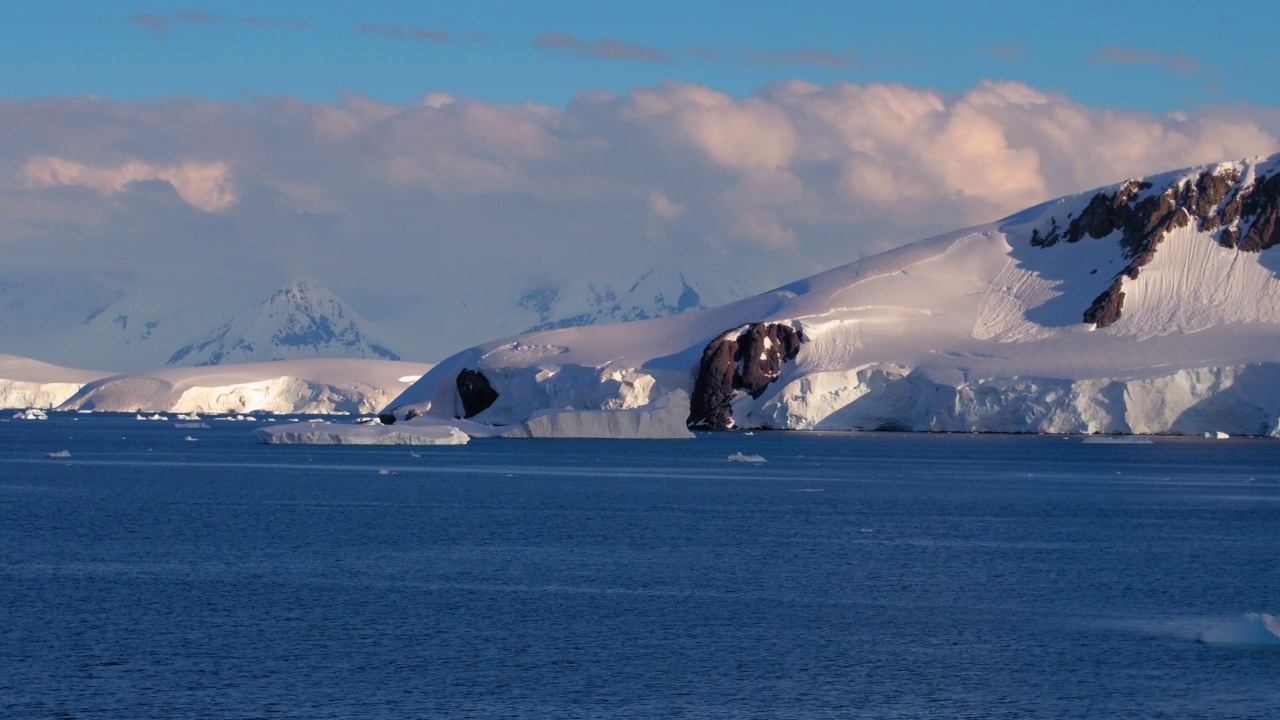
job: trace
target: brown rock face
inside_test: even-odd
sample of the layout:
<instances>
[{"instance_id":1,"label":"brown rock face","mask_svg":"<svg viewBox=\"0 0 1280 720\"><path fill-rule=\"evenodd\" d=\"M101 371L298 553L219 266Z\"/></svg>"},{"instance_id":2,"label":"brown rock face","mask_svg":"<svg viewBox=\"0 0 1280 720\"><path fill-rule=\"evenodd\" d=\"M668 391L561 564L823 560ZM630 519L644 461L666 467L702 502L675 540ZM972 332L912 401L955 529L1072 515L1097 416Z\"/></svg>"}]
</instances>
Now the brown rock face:
<instances>
[{"instance_id":1,"label":"brown rock face","mask_svg":"<svg viewBox=\"0 0 1280 720\"><path fill-rule=\"evenodd\" d=\"M463 418L469 419L489 408L499 396L487 379L481 372L469 369L463 369L459 374L456 380L457 389L464 408Z\"/></svg>"},{"instance_id":2,"label":"brown rock face","mask_svg":"<svg viewBox=\"0 0 1280 720\"><path fill-rule=\"evenodd\" d=\"M790 326L771 323L754 323L737 337L729 337L727 333L709 343L703 352L691 399L691 411L687 423L690 428L728 429L733 427L731 403L736 391L743 390L756 399L780 375L783 363L795 357L803 341L801 334Z\"/></svg>"},{"instance_id":3,"label":"brown rock face","mask_svg":"<svg viewBox=\"0 0 1280 720\"><path fill-rule=\"evenodd\" d=\"M1242 216L1251 220L1249 227L1239 242L1240 250L1252 252L1260 252L1280 243L1280 173L1267 178L1260 179L1252 186L1252 190L1242 202L1241 212Z\"/></svg>"},{"instance_id":4,"label":"brown rock face","mask_svg":"<svg viewBox=\"0 0 1280 720\"><path fill-rule=\"evenodd\" d=\"M1239 171L1225 170L1217 173L1206 171L1194 179L1169 186L1162 193L1137 200L1138 196L1153 185L1143 181L1129 181L1113 194L1099 193L1062 231L1056 218L1051 218L1047 228L1032 230L1030 244L1037 247L1049 247L1061 240L1074 244L1086 237L1099 239L1121 231L1120 244L1129 263L1115 277L1115 281L1083 314L1083 321L1103 328L1120 319L1124 295L1121 289L1124 278L1136 279L1140 268L1151 262L1161 241L1172 231L1196 222L1199 230L1206 233L1218 230L1218 242L1226 247L1259 252L1280 243L1280 175L1259 178L1249 186L1241 186Z\"/></svg>"},{"instance_id":5,"label":"brown rock face","mask_svg":"<svg viewBox=\"0 0 1280 720\"><path fill-rule=\"evenodd\" d=\"M1111 286L1094 300L1090 307L1085 312L1083 318L1085 323L1092 323L1099 327L1104 327L1111 324L1120 317L1125 295L1121 288L1122 280L1118 278Z\"/></svg>"}]
</instances>

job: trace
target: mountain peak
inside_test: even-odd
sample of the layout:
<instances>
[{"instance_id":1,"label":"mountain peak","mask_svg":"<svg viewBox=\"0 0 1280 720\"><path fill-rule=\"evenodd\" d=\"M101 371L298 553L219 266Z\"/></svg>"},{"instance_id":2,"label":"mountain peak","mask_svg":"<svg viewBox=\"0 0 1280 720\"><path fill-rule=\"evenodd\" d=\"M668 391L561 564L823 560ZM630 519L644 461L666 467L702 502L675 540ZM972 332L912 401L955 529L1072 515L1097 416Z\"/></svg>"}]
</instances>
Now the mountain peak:
<instances>
[{"instance_id":1,"label":"mountain peak","mask_svg":"<svg viewBox=\"0 0 1280 720\"><path fill-rule=\"evenodd\" d=\"M401 357L371 335L368 322L319 281L306 276L296 278L250 310L240 313L209 333L188 343L174 352L166 365L215 365L233 362L254 362L301 358L376 358L397 360Z\"/></svg>"}]
</instances>

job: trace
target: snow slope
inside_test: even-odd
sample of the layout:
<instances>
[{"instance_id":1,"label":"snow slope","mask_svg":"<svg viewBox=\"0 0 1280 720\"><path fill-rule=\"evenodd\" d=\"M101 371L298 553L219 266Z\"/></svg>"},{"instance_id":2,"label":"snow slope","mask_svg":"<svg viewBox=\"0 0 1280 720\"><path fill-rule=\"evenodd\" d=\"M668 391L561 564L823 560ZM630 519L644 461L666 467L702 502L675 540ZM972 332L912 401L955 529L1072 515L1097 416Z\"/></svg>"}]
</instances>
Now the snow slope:
<instances>
[{"instance_id":1,"label":"snow slope","mask_svg":"<svg viewBox=\"0 0 1280 720\"><path fill-rule=\"evenodd\" d=\"M0 408L51 408L57 406L80 390L85 384L112 374L107 372L66 368L16 356L0 354Z\"/></svg>"},{"instance_id":2,"label":"snow slope","mask_svg":"<svg viewBox=\"0 0 1280 720\"><path fill-rule=\"evenodd\" d=\"M505 425L523 424L542 410L565 408L612 410L641 408L679 389L693 393L694 417L706 397L715 346L726 344L736 366L720 373L733 382L727 413L733 426L793 429L895 429L940 431L1182 433L1280 434L1280 251L1270 247L1280 243L1280 155L1168 173L1052 201L996 222L924 240L713 309L627 324L546 330L481 344L446 359L388 406L398 416L421 414ZM781 325L797 332L802 342L758 388L740 382L777 352L767 338L758 358L741 356L753 326ZM458 380L462 370L477 371L497 395L482 411L469 413Z\"/></svg>"},{"instance_id":3,"label":"snow slope","mask_svg":"<svg viewBox=\"0 0 1280 720\"><path fill-rule=\"evenodd\" d=\"M55 409L62 410L86 410L120 412L241 413L258 411L284 414L370 413L376 410L431 368L431 364L376 360L346 359L311 359L187 368L166 368L153 371L109 376L89 383Z\"/></svg>"}]
</instances>

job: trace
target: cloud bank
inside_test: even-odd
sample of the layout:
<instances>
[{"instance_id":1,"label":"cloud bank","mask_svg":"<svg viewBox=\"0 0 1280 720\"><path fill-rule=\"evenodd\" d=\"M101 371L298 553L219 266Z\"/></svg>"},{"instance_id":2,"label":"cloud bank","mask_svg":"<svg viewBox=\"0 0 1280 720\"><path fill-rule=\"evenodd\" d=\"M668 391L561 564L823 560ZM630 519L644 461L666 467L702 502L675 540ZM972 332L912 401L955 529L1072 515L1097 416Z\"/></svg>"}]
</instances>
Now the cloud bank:
<instances>
[{"instance_id":1,"label":"cloud bank","mask_svg":"<svg viewBox=\"0 0 1280 720\"><path fill-rule=\"evenodd\" d=\"M994 219L1044 200L1137 176L1179 167L1280 151L1280 110L1260 107L1211 107L1163 116L1093 107L1019 83L990 81L956 94L897 84L816 84L790 80L738 99L701 85L670 83L617 95L585 91L565 107L491 104L435 92L410 105L388 104L355 94L332 104L279 96L232 102L186 99L128 102L81 98L0 101L0 236L10 274L29 268L114 268L142 283L152 271L171 278L235 276L237 292L256 300L297 274L314 275L372 318L421 327L448 313L477 313L458 325L481 341L501 331L478 313L484 297L509 299L542 278L627 282L659 261L738 276L744 290L755 291L929 235Z\"/></svg>"}]
</instances>

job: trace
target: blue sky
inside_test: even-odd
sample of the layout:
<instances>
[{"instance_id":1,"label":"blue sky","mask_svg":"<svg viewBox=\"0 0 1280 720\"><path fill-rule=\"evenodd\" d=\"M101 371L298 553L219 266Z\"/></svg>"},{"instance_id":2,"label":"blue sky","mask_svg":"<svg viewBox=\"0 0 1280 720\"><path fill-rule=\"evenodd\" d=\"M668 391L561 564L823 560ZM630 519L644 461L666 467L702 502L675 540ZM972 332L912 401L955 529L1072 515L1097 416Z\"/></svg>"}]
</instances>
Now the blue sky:
<instances>
[{"instance_id":1,"label":"blue sky","mask_svg":"<svg viewBox=\"0 0 1280 720\"><path fill-rule=\"evenodd\" d=\"M346 91L402 104L435 90L491 102L535 102L562 106L583 89L617 93L670 80L702 84L740 98L769 83L797 77L816 82L895 82L959 93L984 78L1015 80L1092 105L1163 112L1209 104L1280 103L1280 48L1257 28L1280 21L1280 10L1271 2L1234 1L1215 7L1189 2L921 2L859 3L820 0L704 2L418 2L385 0L356 3L174 1L10 0L0 34L0 97L21 98L90 94L119 99L194 96L222 99L285 93L309 100L334 99Z\"/></svg>"}]
</instances>

